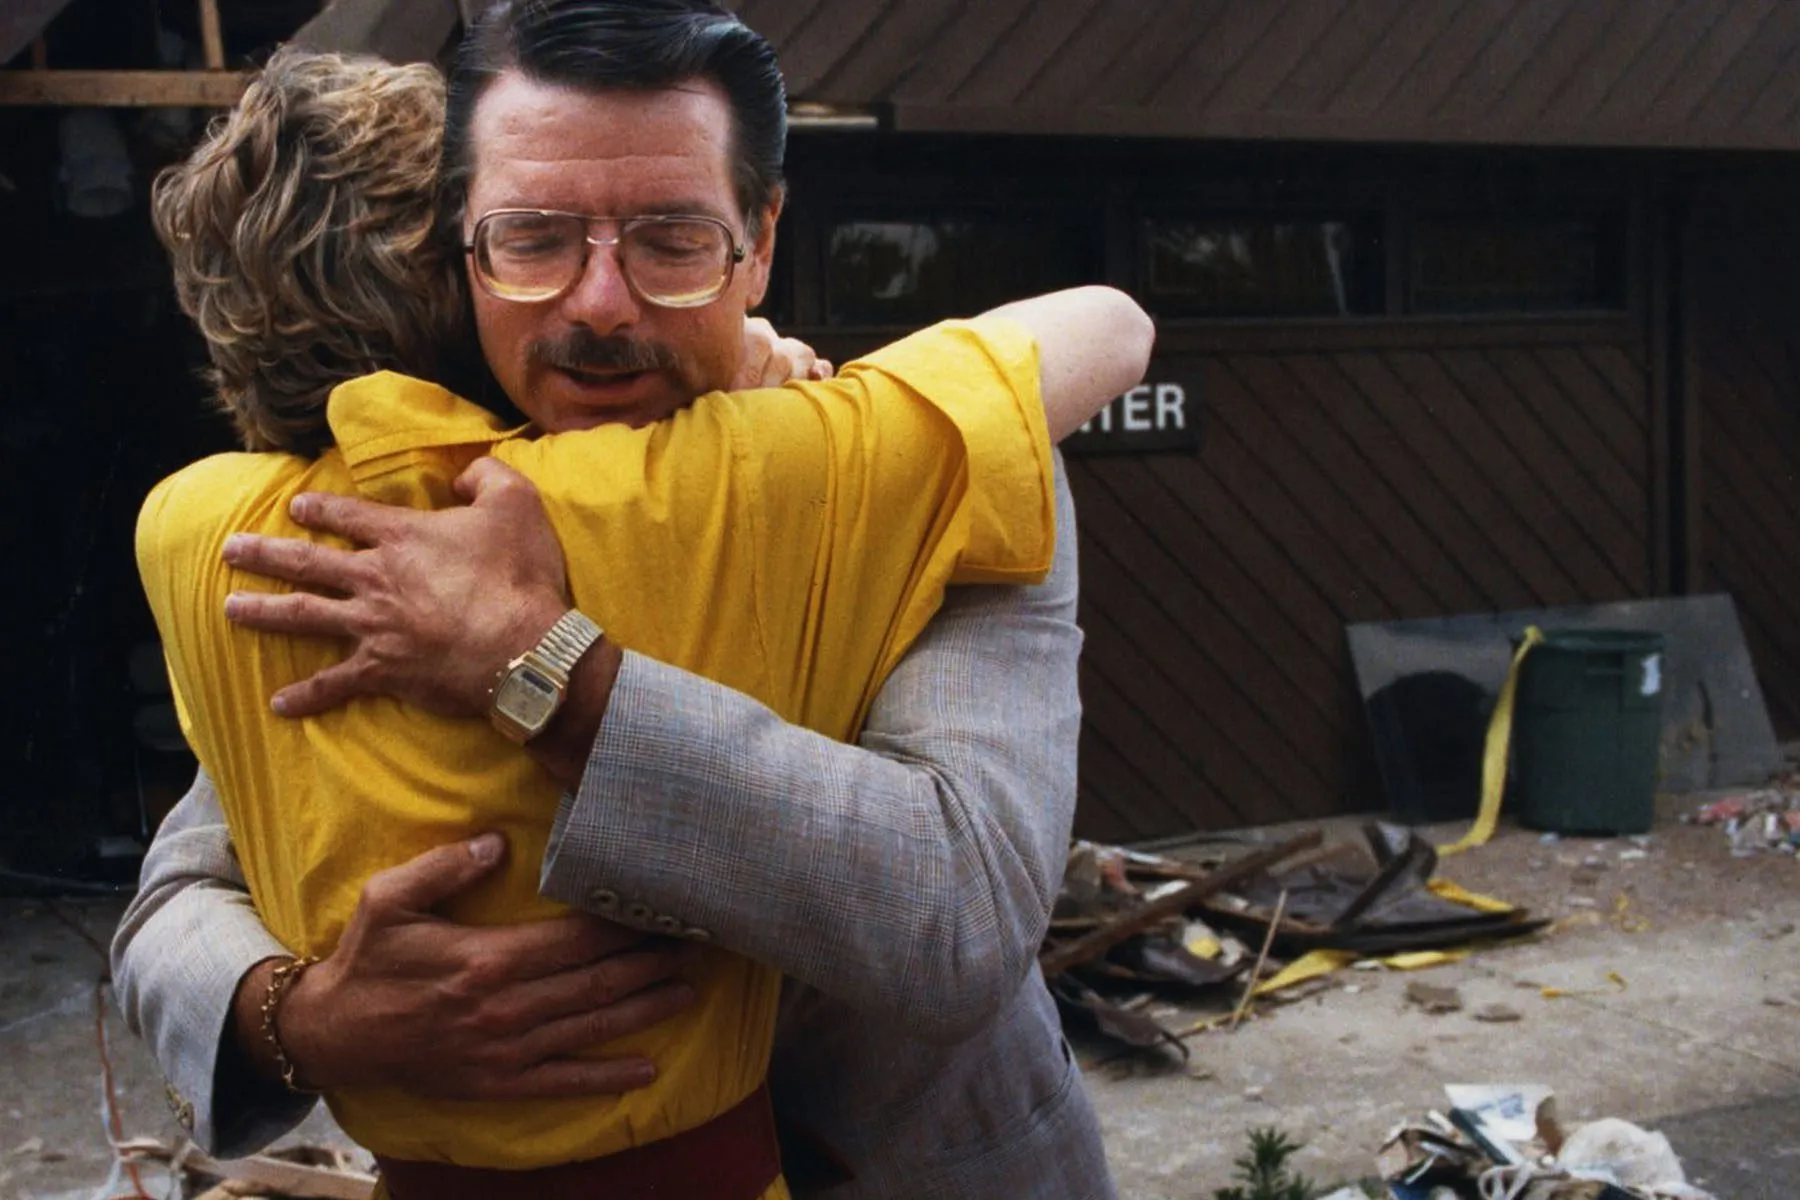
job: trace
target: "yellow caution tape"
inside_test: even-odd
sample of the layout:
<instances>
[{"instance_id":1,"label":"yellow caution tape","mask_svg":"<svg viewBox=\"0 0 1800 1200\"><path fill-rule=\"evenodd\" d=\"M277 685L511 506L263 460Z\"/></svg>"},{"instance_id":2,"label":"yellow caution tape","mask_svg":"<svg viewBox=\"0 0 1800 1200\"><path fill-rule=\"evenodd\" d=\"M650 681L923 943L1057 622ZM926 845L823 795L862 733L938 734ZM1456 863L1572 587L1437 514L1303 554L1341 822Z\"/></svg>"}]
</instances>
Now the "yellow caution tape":
<instances>
[{"instance_id":1,"label":"yellow caution tape","mask_svg":"<svg viewBox=\"0 0 1800 1200\"><path fill-rule=\"evenodd\" d=\"M1515 906L1497 898L1470 891L1451 881L1439 877L1428 881L1426 885L1429 891L1441 898L1484 913L1509 913L1515 911Z\"/></svg>"},{"instance_id":2,"label":"yellow caution tape","mask_svg":"<svg viewBox=\"0 0 1800 1200\"><path fill-rule=\"evenodd\" d=\"M1463 961L1471 956L1473 950L1464 948L1451 950L1418 951L1395 954L1377 960L1390 969L1407 971L1422 969Z\"/></svg>"},{"instance_id":3,"label":"yellow caution tape","mask_svg":"<svg viewBox=\"0 0 1800 1200\"><path fill-rule=\"evenodd\" d=\"M1541 989L1541 995L1546 999L1609 995L1623 993L1627 988L1626 982L1622 976L1616 972L1608 972L1605 977L1613 986L1609 988L1587 989L1567 989L1550 986Z\"/></svg>"},{"instance_id":4,"label":"yellow caution tape","mask_svg":"<svg viewBox=\"0 0 1800 1200\"><path fill-rule=\"evenodd\" d=\"M1488 728L1484 750L1481 805L1474 824L1466 835L1454 844L1438 848L1440 856L1452 855L1486 844L1496 829L1505 788L1516 691L1522 664L1530 651L1544 640L1541 630L1532 625L1526 629L1501 690Z\"/></svg>"},{"instance_id":5,"label":"yellow caution tape","mask_svg":"<svg viewBox=\"0 0 1800 1200\"><path fill-rule=\"evenodd\" d=\"M1354 952L1339 950L1313 950L1296 959L1276 974L1256 985L1251 994L1260 996L1327 975L1357 960L1360 956Z\"/></svg>"}]
</instances>

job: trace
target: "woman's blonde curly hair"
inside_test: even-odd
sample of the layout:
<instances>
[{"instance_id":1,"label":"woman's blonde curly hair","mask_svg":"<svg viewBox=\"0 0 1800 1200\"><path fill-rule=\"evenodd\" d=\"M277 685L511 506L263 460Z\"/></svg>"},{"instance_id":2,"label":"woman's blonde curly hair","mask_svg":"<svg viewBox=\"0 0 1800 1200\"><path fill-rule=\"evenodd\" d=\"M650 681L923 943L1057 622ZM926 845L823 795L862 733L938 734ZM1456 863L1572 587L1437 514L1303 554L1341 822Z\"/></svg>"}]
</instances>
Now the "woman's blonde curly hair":
<instances>
[{"instance_id":1,"label":"woman's blonde curly hair","mask_svg":"<svg viewBox=\"0 0 1800 1200\"><path fill-rule=\"evenodd\" d=\"M384 368L432 378L472 340L459 246L438 227L437 176L442 143L445 86L437 70L425 65L396 66L372 58L283 50L274 55L232 111L216 120L190 158L159 175L152 196L153 222L171 257L179 303L204 334L213 366L205 375L219 406L231 415L247 448L316 455L332 444L324 410L329 393L339 382Z\"/></svg>"}]
</instances>

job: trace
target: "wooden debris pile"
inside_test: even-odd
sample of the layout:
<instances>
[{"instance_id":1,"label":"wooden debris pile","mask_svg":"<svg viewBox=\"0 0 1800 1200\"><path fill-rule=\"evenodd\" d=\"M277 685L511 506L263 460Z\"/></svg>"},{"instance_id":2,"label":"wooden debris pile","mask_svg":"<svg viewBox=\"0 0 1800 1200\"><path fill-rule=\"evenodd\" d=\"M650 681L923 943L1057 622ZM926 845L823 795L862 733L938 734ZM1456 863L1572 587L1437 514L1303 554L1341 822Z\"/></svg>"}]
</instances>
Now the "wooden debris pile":
<instances>
[{"instance_id":1,"label":"wooden debris pile","mask_svg":"<svg viewBox=\"0 0 1800 1200\"><path fill-rule=\"evenodd\" d=\"M1547 924L1515 907L1466 895L1434 879L1437 851L1407 828L1370 821L1358 842L1327 844L1317 831L1207 865L1089 843L1076 843L1071 852L1063 886L1040 957L1040 967L1066 1015L1094 1025L1104 1034L1133 1046L1173 1045L1186 1057L1184 1038L1227 1019L1233 1026L1247 1014L1252 996L1285 988L1283 969L1304 966L1298 976L1313 980L1353 960L1454 948L1531 933ZM1176 1003L1202 1013L1181 1027L1166 1023Z\"/></svg>"}]
</instances>

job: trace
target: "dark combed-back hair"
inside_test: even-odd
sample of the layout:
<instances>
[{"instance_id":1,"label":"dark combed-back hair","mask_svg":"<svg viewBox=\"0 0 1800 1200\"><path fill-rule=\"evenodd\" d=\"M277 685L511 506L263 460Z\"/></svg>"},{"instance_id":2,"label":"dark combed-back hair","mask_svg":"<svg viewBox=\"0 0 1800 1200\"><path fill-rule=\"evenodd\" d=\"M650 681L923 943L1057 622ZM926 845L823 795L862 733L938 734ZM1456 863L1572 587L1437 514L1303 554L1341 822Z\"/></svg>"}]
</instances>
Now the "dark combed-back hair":
<instances>
[{"instance_id":1,"label":"dark combed-back hair","mask_svg":"<svg viewBox=\"0 0 1800 1200\"><path fill-rule=\"evenodd\" d=\"M443 165L446 206L459 227L472 164L471 123L480 98L499 73L513 69L536 81L591 92L617 88L653 90L695 79L710 79L723 89L733 114L733 181L737 201L752 237L758 233L761 216L780 191L787 130L785 87L772 47L728 10L709 0L501 0L476 21L459 49L449 76Z\"/></svg>"},{"instance_id":2,"label":"dark combed-back hair","mask_svg":"<svg viewBox=\"0 0 1800 1200\"><path fill-rule=\"evenodd\" d=\"M231 415L246 448L317 455L332 443L325 407L333 386L372 371L390 368L462 386L463 347L473 346L459 250L437 237L438 177L444 97L443 80L430 66L396 66L374 59L290 50L277 52L231 111L217 120L187 160L161 173L153 189L153 225L171 257L177 297L205 337L213 367L206 375L220 407Z\"/></svg>"}]
</instances>

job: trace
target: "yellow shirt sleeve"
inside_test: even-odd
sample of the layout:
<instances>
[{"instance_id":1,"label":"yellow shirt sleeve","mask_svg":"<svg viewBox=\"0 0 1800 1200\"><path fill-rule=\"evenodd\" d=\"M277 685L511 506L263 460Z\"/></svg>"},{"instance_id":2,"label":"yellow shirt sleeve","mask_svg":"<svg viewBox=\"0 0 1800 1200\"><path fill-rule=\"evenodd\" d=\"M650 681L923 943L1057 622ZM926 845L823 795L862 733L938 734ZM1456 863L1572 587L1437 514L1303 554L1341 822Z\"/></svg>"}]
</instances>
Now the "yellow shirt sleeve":
<instances>
[{"instance_id":1,"label":"yellow shirt sleeve","mask_svg":"<svg viewBox=\"0 0 1800 1200\"><path fill-rule=\"evenodd\" d=\"M883 428L905 415L917 416L917 406L936 413L949 427L934 434L940 440L948 434L952 453L960 453L967 466L956 492L940 498L958 504L968 525L961 533L955 574L950 583L1039 583L1048 572L1055 544L1052 454L1040 390L1037 343L1021 323L1003 318L946 321L846 365L840 376L862 381L878 375L915 406L913 414L881 413Z\"/></svg>"}]
</instances>

